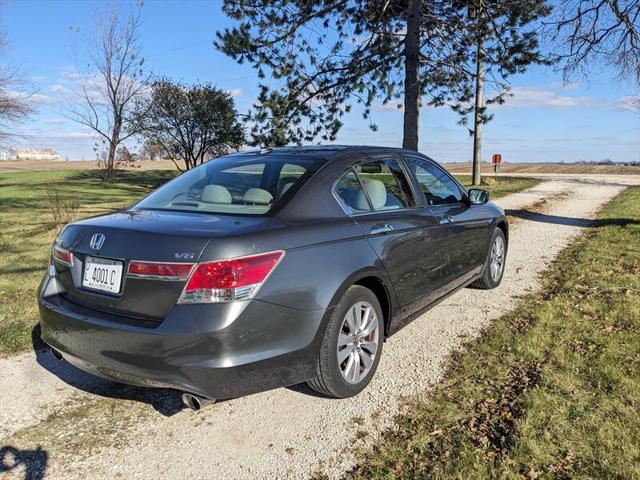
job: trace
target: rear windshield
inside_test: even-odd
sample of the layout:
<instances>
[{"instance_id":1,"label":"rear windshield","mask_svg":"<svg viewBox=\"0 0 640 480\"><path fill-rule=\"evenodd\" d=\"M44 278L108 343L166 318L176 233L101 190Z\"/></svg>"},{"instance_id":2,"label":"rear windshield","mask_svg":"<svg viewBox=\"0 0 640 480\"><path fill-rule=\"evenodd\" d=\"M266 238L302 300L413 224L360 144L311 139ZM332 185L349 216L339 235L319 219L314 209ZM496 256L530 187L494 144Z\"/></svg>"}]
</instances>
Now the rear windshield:
<instances>
[{"instance_id":1,"label":"rear windshield","mask_svg":"<svg viewBox=\"0 0 640 480\"><path fill-rule=\"evenodd\" d=\"M192 212L264 215L277 208L281 208L316 170L319 166L318 160L306 157L298 158L288 156L280 158L271 156L246 158L235 156L229 156L212 160L179 176L155 191L133 207L133 209L188 211Z\"/></svg>"}]
</instances>

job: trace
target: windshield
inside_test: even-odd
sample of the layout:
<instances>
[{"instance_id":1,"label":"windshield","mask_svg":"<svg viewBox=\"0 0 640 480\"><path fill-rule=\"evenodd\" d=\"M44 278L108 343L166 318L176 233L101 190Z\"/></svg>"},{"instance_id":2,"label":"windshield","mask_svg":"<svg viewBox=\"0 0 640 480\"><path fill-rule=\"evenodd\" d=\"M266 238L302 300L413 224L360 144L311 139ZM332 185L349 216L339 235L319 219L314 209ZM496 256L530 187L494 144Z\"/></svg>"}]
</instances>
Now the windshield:
<instances>
[{"instance_id":1,"label":"windshield","mask_svg":"<svg viewBox=\"0 0 640 480\"><path fill-rule=\"evenodd\" d=\"M300 187L319 167L319 160L306 157L298 158L287 155L286 157L256 156L245 158L241 156L230 156L212 160L179 176L153 192L132 208L135 209L174 210L195 212L264 215L286 203Z\"/></svg>"}]
</instances>

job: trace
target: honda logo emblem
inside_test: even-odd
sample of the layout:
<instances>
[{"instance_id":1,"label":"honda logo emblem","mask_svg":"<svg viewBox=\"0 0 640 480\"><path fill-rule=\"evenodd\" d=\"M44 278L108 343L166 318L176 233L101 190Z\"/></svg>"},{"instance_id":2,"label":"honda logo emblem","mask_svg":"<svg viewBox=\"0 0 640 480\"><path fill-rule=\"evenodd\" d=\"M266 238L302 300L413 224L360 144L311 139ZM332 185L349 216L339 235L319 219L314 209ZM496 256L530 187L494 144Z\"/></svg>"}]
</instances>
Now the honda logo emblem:
<instances>
[{"instance_id":1,"label":"honda logo emblem","mask_svg":"<svg viewBox=\"0 0 640 480\"><path fill-rule=\"evenodd\" d=\"M95 250L97 250L101 249L104 243L106 238L104 234L100 233L96 233L92 235L90 242L90 247Z\"/></svg>"}]
</instances>

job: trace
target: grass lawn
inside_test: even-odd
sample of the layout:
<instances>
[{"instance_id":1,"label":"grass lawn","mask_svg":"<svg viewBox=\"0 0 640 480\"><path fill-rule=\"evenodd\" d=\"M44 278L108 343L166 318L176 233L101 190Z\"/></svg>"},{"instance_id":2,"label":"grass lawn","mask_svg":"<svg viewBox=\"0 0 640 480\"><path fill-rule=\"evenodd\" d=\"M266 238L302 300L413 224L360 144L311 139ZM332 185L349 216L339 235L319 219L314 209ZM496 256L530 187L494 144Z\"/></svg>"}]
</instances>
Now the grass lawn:
<instances>
[{"instance_id":1,"label":"grass lawn","mask_svg":"<svg viewBox=\"0 0 640 480\"><path fill-rule=\"evenodd\" d=\"M452 358L444 379L431 394L410 400L407 412L397 418L396 427L388 431L347 476L361 478L640 478L640 187L623 192L603 209L595 226L561 254L546 277L544 291L524 300L520 308L499 320Z\"/></svg>"},{"instance_id":2,"label":"grass lawn","mask_svg":"<svg viewBox=\"0 0 640 480\"><path fill-rule=\"evenodd\" d=\"M100 179L98 170L71 170L10 172L0 174L0 199L3 207L0 211L0 224L2 228L0 247L3 253L0 259L0 356L28 349L32 344L31 333L38 320L36 297L38 285L46 268L52 243L62 225L54 221L54 204L59 203L60 216L65 217L64 221L98 214L125 207L174 176L177 172L168 170L156 170L122 172L113 184L106 184ZM509 178L487 187L493 198L534 185L538 181L529 179ZM76 211L74 204L80 206Z\"/></svg>"},{"instance_id":3,"label":"grass lawn","mask_svg":"<svg viewBox=\"0 0 640 480\"><path fill-rule=\"evenodd\" d=\"M2 230L0 237L0 320L0 356L29 348L31 344L31 331L38 321L36 296L37 288L46 268L52 243L62 225L57 225L54 221L52 204L58 201L64 217L66 209L74 210L72 204L80 205L77 211L68 212L73 219L99 214L124 207L174 176L174 171L123 172L113 184L106 184L100 179L98 170L71 170L16 172L0 174L0 223Z\"/></svg>"},{"instance_id":4,"label":"grass lawn","mask_svg":"<svg viewBox=\"0 0 640 480\"><path fill-rule=\"evenodd\" d=\"M478 187L487 190L490 194L490 199L494 199L532 187L540 183L542 181L538 179L519 177L495 177L485 174L482 178L491 183ZM463 185L470 188L472 175L462 175L456 174L456 176Z\"/></svg>"}]
</instances>

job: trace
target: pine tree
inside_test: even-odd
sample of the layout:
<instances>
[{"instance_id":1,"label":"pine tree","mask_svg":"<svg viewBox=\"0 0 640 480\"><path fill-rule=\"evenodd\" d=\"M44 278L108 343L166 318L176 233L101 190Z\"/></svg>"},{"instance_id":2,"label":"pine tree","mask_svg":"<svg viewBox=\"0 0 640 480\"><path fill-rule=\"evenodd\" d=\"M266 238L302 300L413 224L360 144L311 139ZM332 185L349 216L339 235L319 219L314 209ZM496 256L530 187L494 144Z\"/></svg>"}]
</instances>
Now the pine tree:
<instances>
[{"instance_id":1,"label":"pine tree","mask_svg":"<svg viewBox=\"0 0 640 480\"><path fill-rule=\"evenodd\" d=\"M404 108L404 148L418 150L419 110L422 105L451 106L465 118L473 107L476 74L473 68L479 27L467 14L467 2L444 0L359 0L319 0L315 2L275 0L260 1L226 0L222 9L239 24L217 34L217 47L240 63L247 62L257 69L260 82L258 101L249 117L253 143L273 145L321 140L334 140L341 127L343 115L359 104L372 129L378 129L370 115L374 102L395 103ZM506 1L515 12L499 16L497 34L506 34L505 41L517 40L517 45L510 47L488 45L486 66L493 65L494 58L500 61L497 77L519 71L524 62L536 58L528 51L538 46L529 34L515 35L530 8L538 12L529 16L536 18L545 12L532 0L517 1ZM496 2L491 2L491 12L497 11Z\"/></svg>"}]
</instances>

